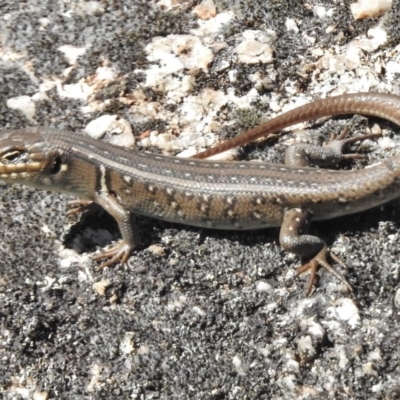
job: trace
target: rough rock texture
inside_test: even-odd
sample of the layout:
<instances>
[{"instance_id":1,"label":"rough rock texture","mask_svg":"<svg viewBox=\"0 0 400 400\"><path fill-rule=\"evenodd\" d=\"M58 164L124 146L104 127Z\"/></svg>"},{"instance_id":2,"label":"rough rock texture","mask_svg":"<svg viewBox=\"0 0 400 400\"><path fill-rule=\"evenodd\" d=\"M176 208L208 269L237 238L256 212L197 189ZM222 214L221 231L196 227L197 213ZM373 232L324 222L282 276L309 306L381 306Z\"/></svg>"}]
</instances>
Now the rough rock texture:
<instances>
[{"instance_id":1,"label":"rough rock texture","mask_svg":"<svg viewBox=\"0 0 400 400\"><path fill-rule=\"evenodd\" d=\"M65 218L66 197L15 186L0 185L0 394L7 399L294 399L394 399L400 397L399 246L400 218L397 202L351 217L313 224L312 231L324 238L349 265L347 276L356 291L357 304L334 277L322 271L317 289L311 297L303 298L306 277L296 278L295 268L301 261L280 249L277 229L243 233L210 231L164 223L145 218L139 219L142 245L126 265L100 271L89 253L119 237L114 221L86 214L79 222ZM110 127L104 140L118 141L116 134L122 133L121 144L134 143L144 150L187 155L233 135L283 111L316 98L340 93L373 90L399 94L398 2L383 17L354 21L348 2L325 0L301 2L292 0L136 1L2 1L0 8L0 124L1 128L42 125L80 131L102 136L105 124L92 122L106 114ZM243 159L281 160L284 147L295 140L321 141L350 120L345 117L316 126L310 134L298 129L276 145L250 145L240 153ZM363 146L373 163L396 152L399 129L383 121L357 119L352 132L382 131L386 138Z\"/></svg>"}]
</instances>

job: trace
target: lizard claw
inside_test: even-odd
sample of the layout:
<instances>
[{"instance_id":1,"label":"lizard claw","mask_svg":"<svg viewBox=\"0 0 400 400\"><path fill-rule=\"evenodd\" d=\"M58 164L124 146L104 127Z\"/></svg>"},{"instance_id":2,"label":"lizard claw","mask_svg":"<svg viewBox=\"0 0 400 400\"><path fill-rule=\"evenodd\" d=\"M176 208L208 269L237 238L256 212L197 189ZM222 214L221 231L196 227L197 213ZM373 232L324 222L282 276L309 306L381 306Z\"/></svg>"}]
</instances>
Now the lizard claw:
<instances>
[{"instance_id":1,"label":"lizard claw","mask_svg":"<svg viewBox=\"0 0 400 400\"><path fill-rule=\"evenodd\" d=\"M77 214L82 213L85 211L94 207L94 203L90 200L80 199L79 200L75 200L67 202L67 207L72 209L67 211L66 215L69 216Z\"/></svg>"},{"instance_id":2,"label":"lizard claw","mask_svg":"<svg viewBox=\"0 0 400 400\"><path fill-rule=\"evenodd\" d=\"M121 264L125 264L131 254L133 250L132 246L122 241L110 249L99 254L93 257L93 261L100 261L98 260L109 259L102 263L99 268L102 269L118 262Z\"/></svg>"},{"instance_id":3,"label":"lizard claw","mask_svg":"<svg viewBox=\"0 0 400 400\"><path fill-rule=\"evenodd\" d=\"M352 295L354 294L353 289L348 281L337 271L328 263L326 258L328 253L332 259L343 267L347 269L346 264L338 257L333 253L328 250L326 246L324 246L317 255L316 255L307 263L303 265L297 269L297 274L299 275L309 270L310 270L310 277L306 292L307 297L311 292L315 282L317 270L321 267L324 268L332 274L337 278L345 285Z\"/></svg>"}]
</instances>

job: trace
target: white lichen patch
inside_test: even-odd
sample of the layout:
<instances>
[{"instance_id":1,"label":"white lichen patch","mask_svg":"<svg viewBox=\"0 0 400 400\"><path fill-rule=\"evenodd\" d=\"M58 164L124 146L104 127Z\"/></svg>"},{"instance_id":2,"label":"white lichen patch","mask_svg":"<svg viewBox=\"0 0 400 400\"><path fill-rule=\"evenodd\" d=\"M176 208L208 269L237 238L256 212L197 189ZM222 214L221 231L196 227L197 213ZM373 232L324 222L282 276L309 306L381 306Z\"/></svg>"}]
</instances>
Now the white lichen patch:
<instances>
[{"instance_id":1,"label":"white lichen patch","mask_svg":"<svg viewBox=\"0 0 400 400\"><path fill-rule=\"evenodd\" d=\"M85 133L89 136L96 139L102 138L106 132L114 133L109 142L115 145L126 147L130 147L134 145L135 141L132 131L131 124L126 120L117 116L119 115L103 115L87 124L85 129Z\"/></svg>"},{"instance_id":2,"label":"white lichen patch","mask_svg":"<svg viewBox=\"0 0 400 400\"><path fill-rule=\"evenodd\" d=\"M84 54L86 54L85 53L87 49L84 47L78 47L70 45L63 45L58 48L59 51L63 53L66 59L70 65L72 65L76 63L78 58Z\"/></svg>"},{"instance_id":3,"label":"white lichen patch","mask_svg":"<svg viewBox=\"0 0 400 400\"><path fill-rule=\"evenodd\" d=\"M68 98L78 100L88 101L91 96L92 96L94 92L94 88L89 85L83 78L79 82L70 84L63 85L60 80L57 83L57 91L60 98Z\"/></svg>"},{"instance_id":4,"label":"white lichen patch","mask_svg":"<svg viewBox=\"0 0 400 400\"><path fill-rule=\"evenodd\" d=\"M267 31L267 33L263 31L248 30L243 32L243 36L244 40L236 47L236 52L238 56L239 61L243 63L251 64L262 63L271 63L273 60L273 50L270 45L270 44L274 42L276 37L274 31Z\"/></svg>"},{"instance_id":5,"label":"white lichen patch","mask_svg":"<svg viewBox=\"0 0 400 400\"><path fill-rule=\"evenodd\" d=\"M167 97L176 101L189 94L194 84L194 77L185 73L184 70L199 69L206 71L213 58L213 54L210 48L203 44L200 38L190 35L170 35L166 37L156 37L145 49L148 54L149 61L153 61L157 63L150 66L150 68L144 71L146 78L145 86L150 87L158 91L167 93Z\"/></svg>"},{"instance_id":6,"label":"white lichen patch","mask_svg":"<svg viewBox=\"0 0 400 400\"><path fill-rule=\"evenodd\" d=\"M7 101L7 106L11 109L17 110L21 112L29 121L34 121L35 111L36 113L36 108L35 103L30 96L15 96L17 97L9 98Z\"/></svg>"},{"instance_id":7,"label":"white lichen patch","mask_svg":"<svg viewBox=\"0 0 400 400\"><path fill-rule=\"evenodd\" d=\"M197 15L200 19L204 20L208 20L216 15L216 8L214 2L211 0L204 0L193 9L193 13Z\"/></svg>"},{"instance_id":8,"label":"white lichen patch","mask_svg":"<svg viewBox=\"0 0 400 400\"><path fill-rule=\"evenodd\" d=\"M360 0L351 4L350 7L353 16L355 20L369 18L374 18L379 17L391 9L392 5L392 0L373 0L375 1L367 0Z\"/></svg>"}]
</instances>

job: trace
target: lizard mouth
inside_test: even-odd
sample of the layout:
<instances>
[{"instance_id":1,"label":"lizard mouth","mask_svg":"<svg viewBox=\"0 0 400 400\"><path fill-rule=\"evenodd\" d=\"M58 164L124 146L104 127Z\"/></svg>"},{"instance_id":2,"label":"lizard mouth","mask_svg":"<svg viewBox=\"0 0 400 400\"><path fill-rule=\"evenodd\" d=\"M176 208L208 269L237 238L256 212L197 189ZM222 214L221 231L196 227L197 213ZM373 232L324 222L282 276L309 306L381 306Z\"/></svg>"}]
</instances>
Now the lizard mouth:
<instances>
[{"instance_id":1,"label":"lizard mouth","mask_svg":"<svg viewBox=\"0 0 400 400\"><path fill-rule=\"evenodd\" d=\"M15 179L27 176L31 173L37 172L41 170L43 165L41 162L27 162L29 163L8 164L0 163L0 179Z\"/></svg>"}]
</instances>

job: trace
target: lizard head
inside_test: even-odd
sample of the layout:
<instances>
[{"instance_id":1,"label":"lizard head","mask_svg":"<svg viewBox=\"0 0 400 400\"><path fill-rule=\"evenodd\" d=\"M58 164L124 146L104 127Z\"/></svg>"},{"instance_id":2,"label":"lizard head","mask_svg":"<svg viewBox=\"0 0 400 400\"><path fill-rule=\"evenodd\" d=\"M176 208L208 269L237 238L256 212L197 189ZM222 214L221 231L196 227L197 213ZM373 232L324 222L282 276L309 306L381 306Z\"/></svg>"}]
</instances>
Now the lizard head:
<instances>
[{"instance_id":1,"label":"lizard head","mask_svg":"<svg viewBox=\"0 0 400 400\"><path fill-rule=\"evenodd\" d=\"M59 173L63 166L62 155L58 150L50 149L46 137L46 128L27 128L23 129L13 129L0 131L0 179L6 182L13 183L20 183L34 187L43 188L51 190L51 177Z\"/></svg>"}]
</instances>

